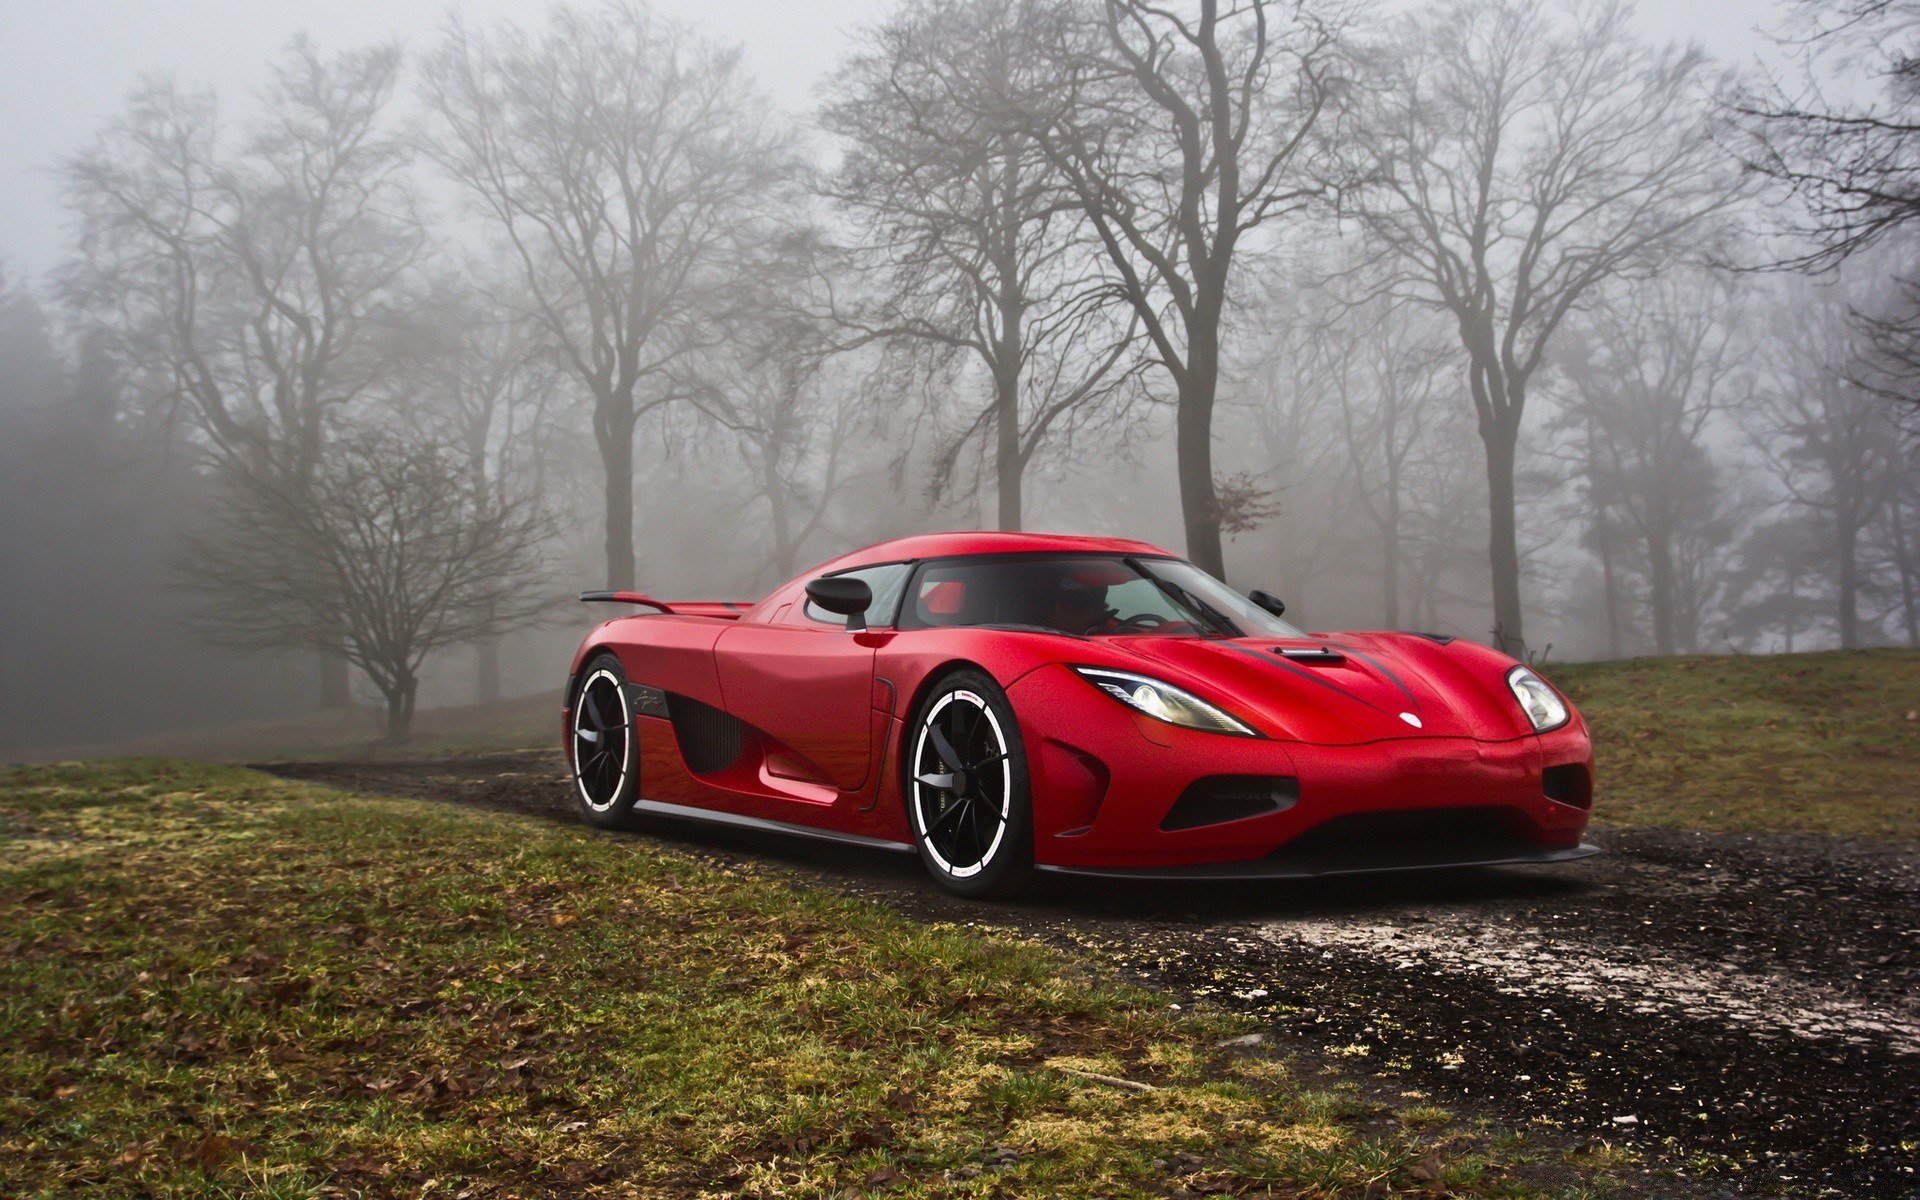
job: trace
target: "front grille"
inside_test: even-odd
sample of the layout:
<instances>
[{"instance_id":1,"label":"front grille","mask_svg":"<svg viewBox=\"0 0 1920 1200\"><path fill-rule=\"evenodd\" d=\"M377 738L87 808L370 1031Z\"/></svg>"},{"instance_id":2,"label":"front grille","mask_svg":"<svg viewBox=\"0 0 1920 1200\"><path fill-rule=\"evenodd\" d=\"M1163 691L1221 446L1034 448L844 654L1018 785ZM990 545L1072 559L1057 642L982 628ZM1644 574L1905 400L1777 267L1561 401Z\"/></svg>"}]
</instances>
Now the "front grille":
<instances>
[{"instance_id":1,"label":"front grille","mask_svg":"<svg viewBox=\"0 0 1920 1200\"><path fill-rule=\"evenodd\" d=\"M1214 776L1197 780L1185 790L1166 815L1159 827L1164 831L1187 830L1265 815L1291 808L1300 798L1297 778L1276 776Z\"/></svg>"},{"instance_id":2,"label":"front grille","mask_svg":"<svg viewBox=\"0 0 1920 1200\"><path fill-rule=\"evenodd\" d=\"M1375 846L1418 843L1434 839L1503 836L1516 832L1513 814L1508 810L1489 807L1449 807L1357 813L1335 817L1316 826L1288 844L1289 848L1331 849L1353 845Z\"/></svg>"},{"instance_id":3,"label":"front grille","mask_svg":"<svg viewBox=\"0 0 1920 1200\"><path fill-rule=\"evenodd\" d=\"M1352 814L1331 818L1281 846L1271 857L1283 862L1296 860L1319 871L1409 867L1441 863L1483 860L1540 848L1527 836L1523 816L1511 810L1491 807L1398 810Z\"/></svg>"}]
</instances>

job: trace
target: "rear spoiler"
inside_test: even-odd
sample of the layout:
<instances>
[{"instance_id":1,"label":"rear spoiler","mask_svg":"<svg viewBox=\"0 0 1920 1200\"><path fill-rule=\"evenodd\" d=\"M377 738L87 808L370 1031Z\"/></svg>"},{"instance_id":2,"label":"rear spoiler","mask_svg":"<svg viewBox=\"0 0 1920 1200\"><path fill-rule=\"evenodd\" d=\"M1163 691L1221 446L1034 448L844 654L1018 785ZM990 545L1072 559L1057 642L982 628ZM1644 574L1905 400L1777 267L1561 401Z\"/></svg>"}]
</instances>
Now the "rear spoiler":
<instances>
[{"instance_id":1,"label":"rear spoiler","mask_svg":"<svg viewBox=\"0 0 1920 1200\"><path fill-rule=\"evenodd\" d=\"M728 619L737 619L753 606L746 603L707 601L664 602L641 593L628 591L586 591L578 595L581 602L609 602L635 604L653 608L662 613Z\"/></svg>"}]
</instances>

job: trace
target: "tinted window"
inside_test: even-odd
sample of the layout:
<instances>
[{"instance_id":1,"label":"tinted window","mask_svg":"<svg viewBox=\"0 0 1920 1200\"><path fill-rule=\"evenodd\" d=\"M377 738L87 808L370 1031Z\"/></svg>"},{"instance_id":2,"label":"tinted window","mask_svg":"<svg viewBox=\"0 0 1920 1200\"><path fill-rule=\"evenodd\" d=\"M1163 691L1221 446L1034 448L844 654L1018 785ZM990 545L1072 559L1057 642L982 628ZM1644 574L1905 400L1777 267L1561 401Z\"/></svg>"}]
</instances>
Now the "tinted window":
<instances>
[{"instance_id":1,"label":"tinted window","mask_svg":"<svg viewBox=\"0 0 1920 1200\"><path fill-rule=\"evenodd\" d=\"M931 562L920 571L900 618L901 628L988 626L1023 628L1083 635L1118 635L1142 633L1191 636L1214 632L1197 613L1126 561L1114 556L1031 556L961 559Z\"/></svg>"},{"instance_id":2,"label":"tinted window","mask_svg":"<svg viewBox=\"0 0 1920 1200\"><path fill-rule=\"evenodd\" d=\"M865 615L866 623L876 626L889 626L893 624L900 597L912 570L911 563L893 563L834 573L834 577L856 578L867 582L873 594L872 602ZM804 610L808 619L843 627L848 619L820 608L809 601Z\"/></svg>"}]
</instances>

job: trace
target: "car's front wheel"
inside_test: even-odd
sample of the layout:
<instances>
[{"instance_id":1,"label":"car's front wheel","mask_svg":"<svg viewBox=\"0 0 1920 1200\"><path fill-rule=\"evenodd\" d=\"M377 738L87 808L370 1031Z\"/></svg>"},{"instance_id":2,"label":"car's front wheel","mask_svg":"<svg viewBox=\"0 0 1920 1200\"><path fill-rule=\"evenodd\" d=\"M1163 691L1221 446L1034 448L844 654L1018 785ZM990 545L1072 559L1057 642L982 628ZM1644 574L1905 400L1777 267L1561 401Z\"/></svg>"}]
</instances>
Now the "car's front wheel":
<instances>
[{"instance_id":1,"label":"car's front wheel","mask_svg":"<svg viewBox=\"0 0 1920 1200\"><path fill-rule=\"evenodd\" d=\"M633 721L626 701L624 672L616 656L605 652L588 662L573 700L570 726L572 771L582 818L589 824L605 829L624 827L639 795L639 756Z\"/></svg>"},{"instance_id":2,"label":"car's front wheel","mask_svg":"<svg viewBox=\"0 0 1920 1200\"><path fill-rule=\"evenodd\" d=\"M981 671L960 669L942 678L925 696L907 735L905 792L909 819L921 859L938 882L952 892L972 897L1015 895L1029 885L1034 871L1030 785L1024 748L1012 707L997 684Z\"/></svg>"}]
</instances>

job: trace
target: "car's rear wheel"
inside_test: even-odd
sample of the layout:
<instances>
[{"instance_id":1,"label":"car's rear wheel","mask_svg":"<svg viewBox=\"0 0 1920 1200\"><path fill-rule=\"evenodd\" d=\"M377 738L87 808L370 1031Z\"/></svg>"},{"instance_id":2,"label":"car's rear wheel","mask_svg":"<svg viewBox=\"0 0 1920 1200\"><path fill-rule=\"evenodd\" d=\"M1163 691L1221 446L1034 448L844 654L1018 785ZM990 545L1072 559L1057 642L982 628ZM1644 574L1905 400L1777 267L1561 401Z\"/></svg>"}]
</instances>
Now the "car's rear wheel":
<instances>
[{"instance_id":1,"label":"car's rear wheel","mask_svg":"<svg viewBox=\"0 0 1920 1200\"><path fill-rule=\"evenodd\" d=\"M618 828L624 826L639 795L639 756L633 721L626 698L624 672L616 656L602 653L587 664L573 699L570 733L575 794L584 821L599 828Z\"/></svg>"},{"instance_id":2,"label":"car's rear wheel","mask_svg":"<svg viewBox=\"0 0 1920 1200\"><path fill-rule=\"evenodd\" d=\"M979 670L959 670L944 677L925 695L907 737L905 792L910 823L921 859L935 879L951 892L970 897L1005 897L1026 889L1034 875L1031 796L1023 743L1011 705L995 682Z\"/></svg>"}]
</instances>

